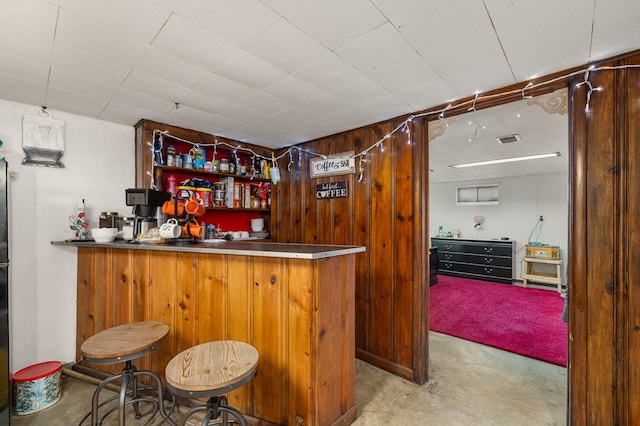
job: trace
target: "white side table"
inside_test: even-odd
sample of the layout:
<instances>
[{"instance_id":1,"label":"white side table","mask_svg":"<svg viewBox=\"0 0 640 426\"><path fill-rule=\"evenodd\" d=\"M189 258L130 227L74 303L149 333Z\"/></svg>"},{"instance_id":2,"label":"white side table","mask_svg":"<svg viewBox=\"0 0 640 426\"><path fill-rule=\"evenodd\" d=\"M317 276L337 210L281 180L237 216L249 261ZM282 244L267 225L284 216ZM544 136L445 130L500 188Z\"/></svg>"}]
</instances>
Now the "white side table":
<instances>
[{"instance_id":1,"label":"white side table","mask_svg":"<svg viewBox=\"0 0 640 426\"><path fill-rule=\"evenodd\" d=\"M562 290L562 279L561 270L562 260L552 260L529 257L525 257L523 260L523 271L522 275L523 281L523 286L526 287L528 281L541 282L541 283L556 284L559 292ZM533 271L532 265L541 264L556 265L555 273L549 272Z\"/></svg>"}]
</instances>

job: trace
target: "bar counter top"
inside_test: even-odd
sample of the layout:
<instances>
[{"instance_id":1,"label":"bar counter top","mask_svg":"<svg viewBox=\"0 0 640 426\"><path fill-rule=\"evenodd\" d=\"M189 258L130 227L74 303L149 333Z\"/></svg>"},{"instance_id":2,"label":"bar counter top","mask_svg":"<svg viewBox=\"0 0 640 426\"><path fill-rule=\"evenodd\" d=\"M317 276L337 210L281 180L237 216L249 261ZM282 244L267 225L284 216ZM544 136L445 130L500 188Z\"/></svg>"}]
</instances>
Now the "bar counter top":
<instances>
[{"instance_id":1,"label":"bar counter top","mask_svg":"<svg viewBox=\"0 0 640 426\"><path fill-rule=\"evenodd\" d=\"M100 243L90 240L66 240L64 241L52 241L51 245L72 246L86 248L102 248L136 250L170 251L203 253L283 258L318 259L362 252L366 250L364 246L336 245L326 245L270 242L258 241L218 241L210 243L204 242L192 244L142 243L134 243L122 240L117 240L107 243Z\"/></svg>"}]
</instances>

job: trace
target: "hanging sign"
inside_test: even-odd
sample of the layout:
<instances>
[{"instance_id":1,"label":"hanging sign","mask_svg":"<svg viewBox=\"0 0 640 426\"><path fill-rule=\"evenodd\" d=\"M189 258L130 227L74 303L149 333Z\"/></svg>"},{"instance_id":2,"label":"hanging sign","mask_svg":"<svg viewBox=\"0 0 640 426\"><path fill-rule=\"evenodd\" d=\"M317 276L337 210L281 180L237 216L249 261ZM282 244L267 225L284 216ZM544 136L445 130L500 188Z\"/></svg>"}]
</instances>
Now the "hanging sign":
<instances>
[{"instance_id":1,"label":"hanging sign","mask_svg":"<svg viewBox=\"0 0 640 426\"><path fill-rule=\"evenodd\" d=\"M322 177L332 175L351 174L355 173L355 160L352 153L345 153L343 154L338 154L324 158L317 158L310 160L310 173L312 178Z\"/></svg>"},{"instance_id":2,"label":"hanging sign","mask_svg":"<svg viewBox=\"0 0 640 426\"><path fill-rule=\"evenodd\" d=\"M320 199L345 198L348 197L348 185L347 181L341 181L339 182L330 182L316 185L316 198Z\"/></svg>"}]
</instances>

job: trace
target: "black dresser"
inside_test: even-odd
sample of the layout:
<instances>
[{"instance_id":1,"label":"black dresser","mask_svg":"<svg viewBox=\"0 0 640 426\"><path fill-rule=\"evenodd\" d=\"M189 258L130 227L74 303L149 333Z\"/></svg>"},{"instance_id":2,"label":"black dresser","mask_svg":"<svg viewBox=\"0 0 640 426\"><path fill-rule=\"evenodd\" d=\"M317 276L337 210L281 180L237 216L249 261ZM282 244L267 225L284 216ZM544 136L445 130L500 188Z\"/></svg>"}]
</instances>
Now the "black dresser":
<instances>
[{"instance_id":1,"label":"black dresser","mask_svg":"<svg viewBox=\"0 0 640 426\"><path fill-rule=\"evenodd\" d=\"M441 238L433 237L430 246L438 248L439 266L438 273L468 278L505 283L513 283L515 267L514 261L515 241L509 240L484 240Z\"/></svg>"}]
</instances>

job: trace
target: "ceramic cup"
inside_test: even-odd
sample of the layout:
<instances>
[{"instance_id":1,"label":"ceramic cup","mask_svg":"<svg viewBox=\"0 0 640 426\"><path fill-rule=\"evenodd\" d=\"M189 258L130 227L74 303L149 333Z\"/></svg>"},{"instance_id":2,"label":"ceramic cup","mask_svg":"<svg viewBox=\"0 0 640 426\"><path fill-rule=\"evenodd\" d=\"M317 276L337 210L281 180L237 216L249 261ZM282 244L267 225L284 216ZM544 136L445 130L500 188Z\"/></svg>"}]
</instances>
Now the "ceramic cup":
<instances>
[{"instance_id":1,"label":"ceramic cup","mask_svg":"<svg viewBox=\"0 0 640 426\"><path fill-rule=\"evenodd\" d=\"M177 220L173 218L164 223L160 226L159 232L161 237L167 239L172 239L180 237L182 230L177 221Z\"/></svg>"},{"instance_id":2,"label":"ceramic cup","mask_svg":"<svg viewBox=\"0 0 640 426\"><path fill-rule=\"evenodd\" d=\"M184 207L186 212L194 216L202 216L206 210L203 204L202 200L192 197L187 202Z\"/></svg>"},{"instance_id":3,"label":"ceramic cup","mask_svg":"<svg viewBox=\"0 0 640 426\"><path fill-rule=\"evenodd\" d=\"M203 229L201 225L197 224L197 222L187 222L187 224L183 225L182 230L182 235L189 236L197 238L201 238L203 231Z\"/></svg>"},{"instance_id":4,"label":"ceramic cup","mask_svg":"<svg viewBox=\"0 0 640 426\"><path fill-rule=\"evenodd\" d=\"M167 215L181 217L184 213L184 205L180 203L173 203L175 202L172 200L168 200L170 201L165 201L162 207L162 212ZM176 210L176 204L177 204L177 213Z\"/></svg>"}]
</instances>

